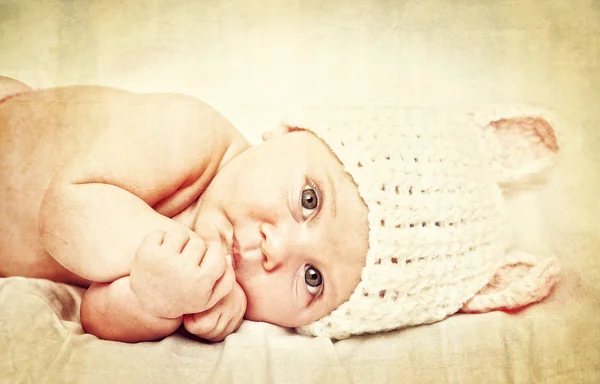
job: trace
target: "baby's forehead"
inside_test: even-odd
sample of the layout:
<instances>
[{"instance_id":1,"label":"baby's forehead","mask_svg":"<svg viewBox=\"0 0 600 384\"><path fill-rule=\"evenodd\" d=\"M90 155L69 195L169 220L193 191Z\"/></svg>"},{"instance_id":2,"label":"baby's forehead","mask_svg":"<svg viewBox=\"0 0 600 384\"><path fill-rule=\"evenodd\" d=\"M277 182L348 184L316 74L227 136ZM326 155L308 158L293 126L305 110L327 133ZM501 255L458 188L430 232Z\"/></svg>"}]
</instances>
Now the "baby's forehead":
<instances>
[{"instance_id":1,"label":"baby's forehead","mask_svg":"<svg viewBox=\"0 0 600 384\"><path fill-rule=\"evenodd\" d=\"M309 128L298 126L285 126L285 133L275 134L264 142L254 146L255 158L271 159L269 163L249 161L244 162L242 166L249 170L262 167L277 169L288 167L290 172L294 169L302 169L306 171L305 178L314 178L325 183L332 184L337 194L357 193L358 187L351 175L335 153L324 140ZM273 177L284 177L282 173L277 172L277 176L273 173Z\"/></svg>"}]
</instances>

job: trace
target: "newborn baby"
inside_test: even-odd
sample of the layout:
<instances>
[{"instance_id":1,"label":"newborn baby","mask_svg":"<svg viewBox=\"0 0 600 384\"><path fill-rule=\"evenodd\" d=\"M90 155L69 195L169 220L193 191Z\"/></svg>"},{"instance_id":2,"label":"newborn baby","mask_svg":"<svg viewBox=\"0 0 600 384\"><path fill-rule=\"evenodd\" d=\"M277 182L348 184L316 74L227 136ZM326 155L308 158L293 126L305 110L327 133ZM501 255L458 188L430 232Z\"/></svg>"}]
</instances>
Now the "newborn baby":
<instances>
[{"instance_id":1,"label":"newborn baby","mask_svg":"<svg viewBox=\"0 0 600 384\"><path fill-rule=\"evenodd\" d=\"M221 115L197 99L176 95L137 95L119 90L95 87L69 87L17 93L6 97L0 105L2 167L0 179L2 193L0 222L1 276L22 275L91 286L83 298L81 317L85 330L106 339L133 341L158 339L175 331L183 323L188 331L209 340L220 340L237 328L243 318L291 327L305 325L327 314L348 298L358 283L368 245L367 210L349 176L325 144L310 132L275 133L263 145L251 148L246 139Z\"/></svg>"},{"instance_id":2,"label":"newborn baby","mask_svg":"<svg viewBox=\"0 0 600 384\"><path fill-rule=\"evenodd\" d=\"M523 306L547 296L558 270L552 260L539 262L530 255L508 250L501 198L496 181L522 177L539 171L557 147L551 127L540 117L498 119L478 127L479 132L415 123L407 113L383 109L373 117L355 110L330 115L308 110L309 121L299 117L264 135L265 143L252 147L220 113L194 98L171 94L140 95L114 89L95 87L71 87L33 91L14 80L2 78L0 101L0 184L0 276L22 275L89 286L82 300L81 317L84 330L104 339L132 342L161 339L183 326L191 333L218 342L236 330L243 318L296 328L303 333L340 339L355 334L381 331L440 320L460 310L477 312ZM531 148L519 157L525 164L507 160L507 144L514 135L519 147Z\"/></svg>"}]
</instances>

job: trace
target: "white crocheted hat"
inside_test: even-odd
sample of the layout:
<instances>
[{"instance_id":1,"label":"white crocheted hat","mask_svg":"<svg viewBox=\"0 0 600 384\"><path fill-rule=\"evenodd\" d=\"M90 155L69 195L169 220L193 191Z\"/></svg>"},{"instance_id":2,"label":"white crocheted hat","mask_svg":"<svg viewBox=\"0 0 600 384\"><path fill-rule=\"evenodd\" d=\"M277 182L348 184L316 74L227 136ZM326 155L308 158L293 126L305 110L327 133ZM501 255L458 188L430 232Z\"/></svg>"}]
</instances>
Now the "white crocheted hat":
<instances>
[{"instance_id":1,"label":"white crocheted hat","mask_svg":"<svg viewBox=\"0 0 600 384\"><path fill-rule=\"evenodd\" d=\"M517 251L507 252L510 237L498 181L515 181L543 168L551 154L558 149L552 130L545 120L526 118L511 121L500 119L483 123L472 115L449 115L430 111L393 108L339 108L324 110L308 110L286 121L287 126L310 130L325 142L342 163L357 185L360 195L368 207L369 247L360 282L349 299L328 315L308 325L297 329L299 333L341 339L354 335L384 331L439 321L459 311L482 312L498 309L519 307L540 300L548 294L559 270L553 259L538 262L533 256Z\"/></svg>"}]
</instances>

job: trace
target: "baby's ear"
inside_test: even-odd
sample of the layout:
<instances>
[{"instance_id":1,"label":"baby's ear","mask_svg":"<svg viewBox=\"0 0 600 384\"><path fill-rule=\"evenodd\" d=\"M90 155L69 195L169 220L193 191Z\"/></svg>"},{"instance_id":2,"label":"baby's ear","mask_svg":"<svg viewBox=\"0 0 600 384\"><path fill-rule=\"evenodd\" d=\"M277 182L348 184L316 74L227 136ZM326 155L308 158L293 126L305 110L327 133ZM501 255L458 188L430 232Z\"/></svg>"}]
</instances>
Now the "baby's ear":
<instances>
[{"instance_id":1,"label":"baby's ear","mask_svg":"<svg viewBox=\"0 0 600 384\"><path fill-rule=\"evenodd\" d=\"M290 126L284 123L280 123L278 127L265 131L262 134L262 139L263 141L267 141L275 137L280 136L289 132L290 132Z\"/></svg>"},{"instance_id":2,"label":"baby's ear","mask_svg":"<svg viewBox=\"0 0 600 384\"><path fill-rule=\"evenodd\" d=\"M275 137L280 136L287 133L304 130L303 129L303 128L292 126L286 123L281 122L278 127L270 130L264 131L262 134L262 139L263 141L267 141Z\"/></svg>"},{"instance_id":3,"label":"baby's ear","mask_svg":"<svg viewBox=\"0 0 600 384\"><path fill-rule=\"evenodd\" d=\"M539 116L517 116L519 117L502 118L492 121L482 128L482 135L484 150L488 155L488 159L496 174L496 180L502 185L507 186L514 183L526 182L543 171L551 165L559 148L557 142L553 127L547 120Z\"/></svg>"}]
</instances>

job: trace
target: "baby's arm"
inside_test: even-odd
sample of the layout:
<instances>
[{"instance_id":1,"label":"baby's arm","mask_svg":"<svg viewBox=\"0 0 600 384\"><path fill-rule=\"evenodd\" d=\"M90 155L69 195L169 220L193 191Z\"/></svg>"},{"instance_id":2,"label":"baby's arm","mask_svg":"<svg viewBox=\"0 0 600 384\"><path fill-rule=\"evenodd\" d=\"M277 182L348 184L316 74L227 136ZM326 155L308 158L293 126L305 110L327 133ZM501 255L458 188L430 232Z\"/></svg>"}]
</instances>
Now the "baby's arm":
<instances>
[{"instance_id":1,"label":"baby's arm","mask_svg":"<svg viewBox=\"0 0 600 384\"><path fill-rule=\"evenodd\" d=\"M147 341L159 339L168 335L177 329L182 322L184 314L202 312L207 310L224 301L235 285L235 276L231 262L227 262L224 249L220 243L209 245L195 235L190 236L184 231L167 232L152 231L144 239L136 253L130 276L121 278L111 283L97 283L91 286L82 299L81 312L81 320L85 331L104 339L129 342Z\"/></svg>"},{"instance_id":2,"label":"baby's arm","mask_svg":"<svg viewBox=\"0 0 600 384\"><path fill-rule=\"evenodd\" d=\"M247 147L247 142L229 122L212 108L194 99L172 95L168 97L152 95L132 95L132 110L125 115L112 116L110 122L82 153L78 154L57 173L51 182L43 201L39 216L39 226L42 243L57 261L76 274L95 282L110 282L129 274L131 261L144 236L152 230L181 230L182 226L169 218L194 202L216 173L230 158Z\"/></svg>"},{"instance_id":3,"label":"baby's arm","mask_svg":"<svg viewBox=\"0 0 600 384\"><path fill-rule=\"evenodd\" d=\"M83 297L81 305L81 322L86 332L93 334L103 339L130 342L147 341L159 339L169 335L181 325L184 314L203 312L215 306L221 308L225 302L232 303L231 299L225 299L235 286L235 276L231 262L227 262L226 251L220 243L206 243L196 235L189 235L183 230L170 232L152 231L144 238L135 255L130 276L123 277L111 283L97 283L92 285ZM236 324L226 329L232 332ZM243 316L244 306L238 320Z\"/></svg>"},{"instance_id":4,"label":"baby's arm","mask_svg":"<svg viewBox=\"0 0 600 384\"><path fill-rule=\"evenodd\" d=\"M163 338L171 334L181 325L183 317L165 318L152 315L143 308L139 300L133 292L130 285L130 278L126 276L111 283L95 283L87 290L83 297L80 312L82 325L85 331L102 339L127 342L151 341Z\"/></svg>"}]
</instances>

